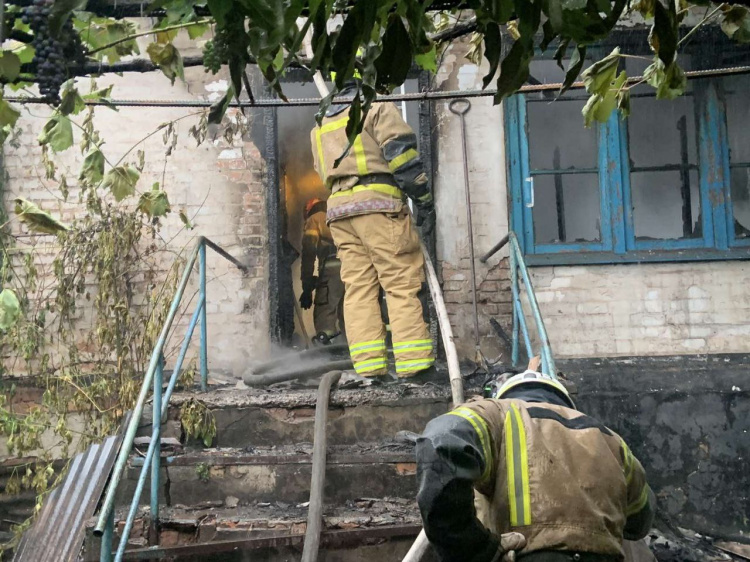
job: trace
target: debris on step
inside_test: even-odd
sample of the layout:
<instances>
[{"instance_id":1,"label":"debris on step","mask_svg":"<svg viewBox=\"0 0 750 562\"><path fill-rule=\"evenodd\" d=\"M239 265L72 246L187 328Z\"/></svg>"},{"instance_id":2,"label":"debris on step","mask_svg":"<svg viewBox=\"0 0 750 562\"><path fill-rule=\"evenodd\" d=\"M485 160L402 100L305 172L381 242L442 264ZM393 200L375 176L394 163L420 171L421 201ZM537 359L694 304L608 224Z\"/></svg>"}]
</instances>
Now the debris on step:
<instances>
[{"instance_id":1,"label":"debris on step","mask_svg":"<svg viewBox=\"0 0 750 562\"><path fill-rule=\"evenodd\" d=\"M224 506L228 508L236 508L239 504L239 500L237 497L233 496L228 496L224 501Z\"/></svg>"},{"instance_id":2,"label":"debris on step","mask_svg":"<svg viewBox=\"0 0 750 562\"><path fill-rule=\"evenodd\" d=\"M657 529L653 529L645 540L659 562L718 562L743 560L742 555L731 554L719 548L712 538L689 530L674 527L664 531Z\"/></svg>"}]
</instances>

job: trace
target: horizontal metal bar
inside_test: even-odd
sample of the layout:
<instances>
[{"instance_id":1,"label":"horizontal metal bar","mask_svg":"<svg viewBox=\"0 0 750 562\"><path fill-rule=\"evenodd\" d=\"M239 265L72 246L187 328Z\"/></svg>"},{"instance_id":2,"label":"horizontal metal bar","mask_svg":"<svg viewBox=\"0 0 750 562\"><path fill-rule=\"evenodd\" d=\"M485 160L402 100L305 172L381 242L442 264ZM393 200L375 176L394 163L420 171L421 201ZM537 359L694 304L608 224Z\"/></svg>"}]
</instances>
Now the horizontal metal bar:
<instances>
[{"instance_id":1,"label":"horizontal metal bar","mask_svg":"<svg viewBox=\"0 0 750 562\"><path fill-rule=\"evenodd\" d=\"M210 557L222 552L237 552L257 549L298 546L304 542L304 534L274 536L235 540L228 540L168 547L153 547L136 549L126 552L123 560L141 560L175 558L190 556L196 557L204 555ZM415 537L421 529L421 525L408 524L358 529L336 530L323 531L321 535L321 545L329 548L360 544L364 541L375 539L386 539L406 537Z\"/></svg>"},{"instance_id":2,"label":"horizontal metal bar","mask_svg":"<svg viewBox=\"0 0 750 562\"><path fill-rule=\"evenodd\" d=\"M750 168L750 162L730 162L730 168Z\"/></svg>"},{"instance_id":3,"label":"horizontal metal bar","mask_svg":"<svg viewBox=\"0 0 750 562\"><path fill-rule=\"evenodd\" d=\"M683 164L670 164L666 165L656 166L630 167L630 173L647 172L674 171L682 171L686 169L691 170L699 170L699 165L695 164L681 165Z\"/></svg>"},{"instance_id":4,"label":"horizontal metal bar","mask_svg":"<svg viewBox=\"0 0 750 562\"><path fill-rule=\"evenodd\" d=\"M501 240L486 253L480 257L480 263L486 263L493 255L499 251L507 244L509 240L510 234L506 234Z\"/></svg>"},{"instance_id":5,"label":"horizontal metal bar","mask_svg":"<svg viewBox=\"0 0 750 562\"><path fill-rule=\"evenodd\" d=\"M247 454L231 455L211 454L210 456L189 454L172 456L162 459L162 463L171 466L187 466L204 465L208 466L281 465L308 465L312 463L312 453L308 454L259 454L253 455ZM414 452L394 452L382 451L377 453L327 453L327 464L349 465L366 464L370 465L414 463ZM143 466L145 458L139 457L131 460L131 466L138 467Z\"/></svg>"},{"instance_id":6,"label":"horizontal metal bar","mask_svg":"<svg viewBox=\"0 0 750 562\"><path fill-rule=\"evenodd\" d=\"M534 169L530 170L530 175L533 176L556 175L577 174L599 174L599 168L567 168L565 169Z\"/></svg>"}]
</instances>

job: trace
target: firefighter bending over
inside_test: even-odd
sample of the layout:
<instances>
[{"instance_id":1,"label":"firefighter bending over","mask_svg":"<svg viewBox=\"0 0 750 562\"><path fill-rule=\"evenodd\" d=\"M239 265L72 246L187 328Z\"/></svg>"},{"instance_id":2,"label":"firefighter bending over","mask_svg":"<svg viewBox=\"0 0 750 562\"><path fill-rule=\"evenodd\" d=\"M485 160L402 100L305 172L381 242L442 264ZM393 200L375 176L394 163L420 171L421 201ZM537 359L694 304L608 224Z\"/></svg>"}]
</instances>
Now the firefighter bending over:
<instances>
[{"instance_id":1,"label":"firefighter bending over","mask_svg":"<svg viewBox=\"0 0 750 562\"><path fill-rule=\"evenodd\" d=\"M537 372L528 371L495 384L485 394L493 398L472 401L431 421L416 446L419 485L418 500L426 534L442 561L478 562L513 559L508 550L516 550L517 559L526 562L620 562L624 558L623 539L638 540L646 535L654 518L655 498L647 484L644 470L622 438L599 422L577 411L565 388L558 381Z\"/></svg>"},{"instance_id":2,"label":"firefighter bending over","mask_svg":"<svg viewBox=\"0 0 750 562\"><path fill-rule=\"evenodd\" d=\"M341 263L336 255L336 248L326 221L326 202L314 197L306 203L304 214L305 218L301 257L301 275L302 293L299 300L301 307L306 310L314 306L313 317L316 334L314 341L326 345L344 330L343 308L344 288L340 275ZM318 276L314 275L316 258L318 265Z\"/></svg>"},{"instance_id":3,"label":"firefighter bending over","mask_svg":"<svg viewBox=\"0 0 750 562\"><path fill-rule=\"evenodd\" d=\"M362 132L336 168L333 164L344 152L348 144L345 130L348 119L348 105L331 106L320 125L311 131L315 168L331 192L328 204L327 219L342 263L341 276L346 287L344 303L346 329L352 363L360 376L387 378L386 334L378 302L379 289L383 288L389 313L397 377L401 379L427 378L433 374L433 346L418 295L425 279L419 238L406 203L407 196L414 201L417 211L417 225L430 230L434 222L434 209L426 175L416 147L416 136L392 103L378 103L373 106L365 119ZM352 95L354 87L350 86L341 95Z\"/></svg>"}]
</instances>

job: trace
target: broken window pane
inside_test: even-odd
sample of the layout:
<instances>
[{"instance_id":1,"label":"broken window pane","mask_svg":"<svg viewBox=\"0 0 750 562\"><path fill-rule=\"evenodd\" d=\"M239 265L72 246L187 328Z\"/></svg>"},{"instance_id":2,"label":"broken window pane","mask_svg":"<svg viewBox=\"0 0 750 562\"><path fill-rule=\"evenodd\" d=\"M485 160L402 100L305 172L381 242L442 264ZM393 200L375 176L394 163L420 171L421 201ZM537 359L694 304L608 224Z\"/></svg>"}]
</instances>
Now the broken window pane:
<instances>
[{"instance_id":1,"label":"broken window pane","mask_svg":"<svg viewBox=\"0 0 750 562\"><path fill-rule=\"evenodd\" d=\"M730 155L731 179L731 201L734 219L734 230L736 238L750 238L750 144L746 139L747 131L750 126L750 106L747 102L747 92L750 87L750 77L744 75L724 79L724 85L726 96L727 121Z\"/></svg>"},{"instance_id":2,"label":"broken window pane","mask_svg":"<svg viewBox=\"0 0 750 562\"><path fill-rule=\"evenodd\" d=\"M598 174L594 173L586 174L560 174L538 175L534 177L535 198L533 212L535 235L535 242L541 244L564 242L589 242L601 240L600 225L600 192Z\"/></svg>"},{"instance_id":3,"label":"broken window pane","mask_svg":"<svg viewBox=\"0 0 750 562\"><path fill-rule=\"evenodd\" d=\"M535 102L528 99L527 115L530 163L531 170L549 170L559 168L565 169L574 168L597 168L597 127L586 128L582 126L582 110L585 104L584 100L559 100L555 102ZM555 165L556 153L559 163Z\"/></svg>"},{"instance_id":4,"label":"broken window pane","mask_svg":"<svg viewBox=\"0 0 750 562\"><path fill-rule=\"evenodd\" d=\"M672 239L702 237L698 168L698 149L693 96L689 94L674 100L656 100L652 95L635 97L631 101L632 112L627 122L629 143L631 196L635 236L639 239Z\"/></svg>"},{"instance_id":5,"label":"broken window pane","mask_svg":"<svg viewBox=\"0 0 750 562\"><path fill-rule=\"evenodd\" d=\"M687 178L683 178L679 171L655 171L635 172L630 175L632 205L634 209L634 227L636 239L659 239L692 238L702 236L700 209L700 192L699 179L697 170L691 170ZM684 192L685 188L689 188L689 197Z\"/></svg>"}]
</instances>

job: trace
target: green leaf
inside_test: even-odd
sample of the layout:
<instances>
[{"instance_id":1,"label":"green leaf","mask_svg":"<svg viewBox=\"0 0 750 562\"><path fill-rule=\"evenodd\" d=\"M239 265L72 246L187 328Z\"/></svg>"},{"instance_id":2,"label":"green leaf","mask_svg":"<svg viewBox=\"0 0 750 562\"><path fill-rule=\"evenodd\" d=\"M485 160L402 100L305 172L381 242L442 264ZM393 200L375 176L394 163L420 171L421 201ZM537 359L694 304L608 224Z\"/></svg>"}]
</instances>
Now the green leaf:
<instances>
[{"instance_id":1,"label":"green leaf","mask_svg":"<svg viewBox=\"0 0 750 562\"><path fill-rule=\"evenodd\" d=\"M584 118L584 125L589 128L595 121L603 123L608 121L613 110L617 107L618 103L619 95L625 84L627 77L625 71L622 71L615 81L602 93L595 93L590 97L582 111Z\"/></svg>"},{"instance_id":2,"label":"green leaf","mask_svg":"<svg viewBox=\"0 0 750 562\"><path fill-rule=\"evenodd\" d=\"M20 316L20 304L15 292L7 287L0 292L0 330L7 331L16 324Z\"/></svg>"},{"instance_id":3,"label":"green leaf","mask_svg":"<svg viewBox=\"0 0 750 562\"><path fill-rule=\"evenodd\" d=\"M21 61L18 55L11 51L3 50L0 57L0 77L9 82L17 79L20 73L21 67Z\"/></svg>"},{"instance_id":4,"label":"green leaf","mask_svg":"<svg viewBox=\"0 0 750 562\"><path fill-rule=\"evenodd\" d=\"M502 44L501 31L498 24L491 23L484 29L484 54L488 61L489 65L488 73L483 77L483 89L487 87L494 78L498 68L502 51Z\"/></svg>"},{"instance_id":5,"label":"green leaf","mask_svg":"<svg viewBox=\"0 0 750 562\"><path fill-rule=\"evenodd\" d=\"M36 52L34 48L31 44L24 44L17 42L12 42L13 50L18 57L21 64L28 64L32 62Z\"/></svg>"},{"instance_id":6,"label":"green leaf","mask_svg":"<svg viewBox=\"0 0 750 562\"><path fill-rule=\"evenodd\" d=\"M750 42L750 9L743 6L734 5L724 11L723 18L721 22L721 27L724 32L729 38L742 43L746 43Z\"/></svg>"},{"instance_id":7,"label":"green leaf","mask_svg":"<svg viewBox=\"0 0 750 562\"><path fill-rule=\"evenodd\" d=\"M420 54L416 54L414 58L415 63L422 69L433 73L437 71L437 48L435 44L433 44L431 49L428 52Z\"/></svg>"},{"instance_id":8,"label":"green leaf","mask_svg":"<svg viewBox=\"0 0 750 562\"><path fill-rule=\"evenodd\" d=\"M632 4L632 9L638 12L646 19L650 19L654 17L655 3L659 0L638 0Z\"/></svg>"},{"instance_id":9,"label":"green leaf","mask_svg":"<svg viewBox=\"0 0 750 562\"><path fill-rule=\"evenodd\" d=\"M666 67L674 61L676 55L679 35L679 23L677 18L675 2L670 0L668 9L664 7L660 0L655 0L654 7L654 22L649 37L649 41L652 47Z\"/></svg>"},{"instance_id":10,"label":"green leaf","mask_svg":"<svg viewBox=\"0 0 750 562\"><path fill-rule=\"evenodd\" d=\"M93 185L97 184L103 179L105 162L105 158L100 149L97 147L90 150L85 156L81 171L79 175L79 179L89 185Z\"/></svg>"},{"instance_id":11,"label":"green leaf","mask_svg":"<svg viewBox=\"0 0 750 562\"><path fill-rule=\"evenodd\" d=\"M657 99L674 99L683 94L687 86L687 78L684 72L676 61L665 68L663 62L657 57L654 62L644 71L644 78L648 84L656 89L656 95Z\"/></svg>"},{"instance_id":12,"label":"green leaf","mask_svg":"<svg viewBox=\"0 0 750 562\"><path fill-rule=\"evenodd\" d=\"M226 16L232 12L233 8L233 0L207 0L209 10L219 26L222 27L226 25Z\"/></svg>"},{"instance_id":13,"label":"green leaf","mask_svg":"<svg viewBox=\"0 0 750 562\"><path fill-rule=\"evenodd\" d=\"M84 100L80 95L73 80L69 80L64 86L58 111L63 115L78 114L85 108Z\"/></svg>"},{"instance_id":14,"label":"green leaf","mask_svg":"<svg viewBox=\"0 0 750 562\"><path fill-rule=\"evenodd\" d=\"M203 24L198 24L187 27L188 36L192 40L198 39L207 33L210 29L210 25L205 23Z\"/></svg>"},{"instance_id":15,"label":"green leaf","mask_svg":"<svg viewBox=\"0 0 750 562\"><path fill-rule=\"evenodd\" d=\"M586 8L587 4L587 0L562 0L561 2L563 10L571 11L582 10Z\"/></svg>"},{"instance_id":16,"label":"green leaf","mask_svg":"<svg viewBox=\"0 0 750 562\"><path fill-rule=\"evenodd\" d=\"M117 202L119 202L135 193L135 186L140 176L137 170L127 165L116 167L110 170L104 177L102 187L111 191Z\"/></svg>"},{"instance_id":17,"label":"green leaf","mask_svg":"<svg viewBox=\"0 0 750 562\"><path fill-rule=\"evenodd\" d=\"M502 61L500 75L497 81L497 92L495 96L495 103L499 103L504 98L516 92L527 80L529 76L529 65L533 55L533 44L531 53L525 48L523 40L518 40L513 45L509 53Z\"/></svg>"},{"instance_id":18,"label":"green leaf","mask_svg":"<svg viewBox=\"0 0 750 562\"><path fill-rule=\"evenodd\" d=\"M565 78L559 94L560 95L564 94L573 84L580 73L585 61L587 48L583 45L578 45L571 56Z\"/></svg>"},{"instance_id":19,"label":"green leaf","mask_svg":"<svg viewBox=\"0 0 750 562\"><path fill-rule=\"evenodd\" d=\"M164 216L171 211L167 194L159 188L159 183L157 182L152 185L152 190L141 195L139 199L138 210L153 218Z\"/></svg>"},{"instance_id":20,"label":"green leaf","mask_svg":"<svg viewBox=\"0 0 750 562\"><path fill-rule=\"evenodd\" d=\"M182 58L178 50L170 43L163 44L156 42L150 44L147 48L147 52L152 62L157 65L170 80L173 85L177 76L184 81L184 71Z\"/></svg>"},{"instance_id":21,"label":"green leaf","mask_svg":"<svg viewBox=\"0 0 750 562\"><path fill-rule=\"evenodd\" d=\"M222 121L232 99L235 96L234 87L230 85L229 89L223 97L212 105L209 110L208 119L208 124L220 124Z\"/></svg>"},{"instance_id":22,"label":"green leaf","mask_svg":"<svg viewBox=\"0 0 750 562\"><path fill-rule=\"evenodd\" d=\"M71 15L73 11L77 11L84 10L88 0L54 0L50 13L48 23L50 34L55 38L59 38L60 34L65 23Z\"/></svg>"},{"instance_id":23,"label":"green leaf","mask_svg":"<svg viewBox=\"0 0 750 562\"><path fill-rule=\"evenodd\" d=\"M5 99L0 99L0 128L8 127L12 128L16 123L21 113L8 103Z\"/></svg>"},{"instance_id":24,"label":"green leaf","mask_svg":"<svg viewBox=\"0 0 750 562\"><path fill-rule=\"evenodd\" d=\"M409 35L400 16L394 14L390 16L388 25L382 39L382 51L374 62L374 66L377 71L377 79L379 85L390 89L403 83L411 67L412 60L410 55L412 51L412 46Z\"/></svg>"},{"instance_id":25,"label":"green leaf","mask_svg":"<svg viewBox=\"0 0 750 562\"><path fill-rule=\"evenodd\" d=\"M21 197L14 199L15 207L15 213L18 217L20 221L27 225L32 232L50 234L55 234L69 230L67 226L55 219L48 213L42 210L35 204Z\"/></svg>"},{"instance_id":26,"label":"green leaf","mask_svg":"<svg viewBox=\"0 0 750 562\"><path fill-rule=\"evenodd\" d=\"M615 79L620 58L620 51L618 46L606 57L588 67L581 75L588 93L595 94L605 95L609 89L611 84Z\"/></svg>"},{"instance_id":27,"label":"green leaf","mask_svg":"<svg viewBox=\"0 0 750 562\"><path fill-rule=\"evenodd\" d=\"M178 214L181 221L186 228L186 229L190 230L194 229L194 226L189 219L184 209L181 209Z\"/></svg>"},{"instance_id":28,"label":"green leaf","mask_svg":"<svg viewBox=\"0 0 750 562\"><path fill-rule=\"evenodd\" d=\"M617 107L623 117L628 117L630 114L630 89L622 89L617 95Z\"/></svg>"},{"instance_id":29,"label":"green leaf","mask_svg":"<svg viewBox=\"0 0 750 562\"><path fill-rule=\"evenodd\" d=\"M48 120L38 138L39 143L43 145L48 144L53 151L57 153L69 149L73 144L73 134L71 122L67 116L56 113Z\"/></svg>"},{"instance_id":30,"label":"green leaf","mask_svg":"<svg viewBox=\"0 0 750 562\"><path fill-rule=\"evenodd\" d=\"M335 83L338 88L342 89L345 83L353 78L357 50L371 34L377 14L378 2L370 1L356 2L349 11L340 30L331 54L331 61L337 72Z\"/></svg>"}]
</instances>

